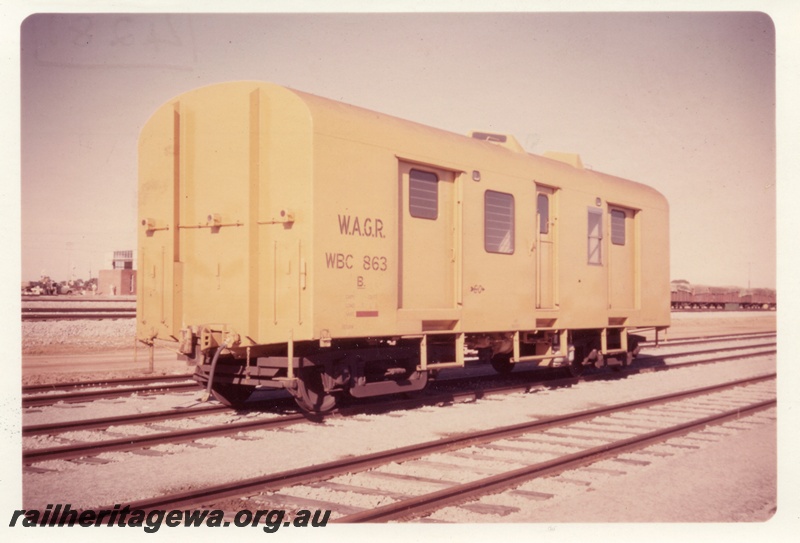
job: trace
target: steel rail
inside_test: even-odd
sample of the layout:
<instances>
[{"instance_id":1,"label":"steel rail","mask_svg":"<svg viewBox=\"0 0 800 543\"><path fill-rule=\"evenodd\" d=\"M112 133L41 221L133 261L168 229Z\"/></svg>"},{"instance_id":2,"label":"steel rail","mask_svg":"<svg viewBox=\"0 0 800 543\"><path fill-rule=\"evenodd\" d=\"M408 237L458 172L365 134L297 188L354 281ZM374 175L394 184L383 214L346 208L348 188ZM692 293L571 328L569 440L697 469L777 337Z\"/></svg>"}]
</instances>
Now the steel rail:
<instances>
[{"instance_id":1,"label":"steel rail","mask_svg":"<svg viewBox=\"0 0 800 543\"><path fill-rule=\"evenodd\" d=\"M22 387L22 393L28 393L45 392L57 390L64 391L106 385L111 385L113 386L171 381L189 381L193 374L181 374L179 375L168 375L145 377L117 378L59 383L49 383L34 385L26 385Z\"/></svg>"},{"instance_id":2,"label":"steel rail","mask_svg":"<svg viewBox=\"0 0 800 543\"><path fill-rule=\"evenodd\" d=\"M272 419L240 422L171 432L164 432L152 435L134 436L96 442L87 442L63 446L25 450L22 455L23 463L33 463L47 460L66 459L71 459L95 455L107 452L114 452L145 448L161 444L169 444L182 443L208 438L236 434L243 431L278 428L296 423L298 419L307 420L303 415L298 414Z\"/></svg>"},{"instance_id":3,"label":"steel rail","mask_svg":"<svg viewBox=\"0 0 800 543\"><path fill-rule=\"evenodd\" d=\"M689 367L771 355L777 353L775 349L750 352L706 359L675 363L661 366L627 366L615 372L592 373L574 377L568 377L531 382L520 385L512 385L494 388L480 389L473 391L455 394L452 398L475 396L476 399L490 394L501 393L507 393L516 391L527 392L537 388L554 388L568 386L572 386L581 382L588 382L600 380L620 379L632 375L680 369ZM639 361L643 363L650 359L661 360L714 353L727 350L746 350L752 347L746 346L737 348L675 353L659 355L649 355ZM445 380L435 380L431 382L433 387L442 384L451 385L461 380L460 378ZM523 373L510 374L510 377L522 377ZM472 381L475 377L469 377L464 380ZM765 344L762 346L774 346L774 344ZM426 400L422 396L419 400Z\"/></svg>"},{"instance_id":4,"label":"steel rail","mask_svg":"<svg viewBox=\"0 0 800 543\"><path fill-rule=\"evenodd\" d=\"M738 341L752 339L758 339L766 337L772 337L777 335L776 331L770 332L754 332L738 334L725 334L702 336L684 337L659 341L659 346L666 346L687 344L694 343L710 343L727 340ZM651 346L656 344L655 340L647 340L639 343L639 345L646 345ZM635 335L637 333L634 329L631 333Z\"/></svg>"},{"instance_id":5,"label":"steel rail","mask_svg":"<svg viewBox=\"0 0 800 543\"><path fill-rule=\"evenodd\" d=\"M45 392L49 391L60 390L64 391L106 385L126 385L140 383L151 383L153 382L191 380L193 374L181 374L179 375L166 375L151 377L140 377L105 379L86 381L81 381L61 383L49 383L34 385L26 385L22 387L22 393L28 393ZM663 355L664 358L668 357L685 356L718 352L775 346L775 343L764 343L752 345L724 347L717 349L702 351L693 351Z\"/></svg>"},{"instance_id":6,"label":"steel rail","mask_svg":"<svg viewBox=\"0 0 800 543\"><path fill-rule=\"evenodd\" d=\"M338 415L344 416L368 413L372 414L399 409L411 409L419 406L474 401L490 396L515 393L525 393L542 388L554 388L570 386L580 383L613 378L623 378L630 375L675 369L769 354L774 354L775 350L713 359L680 363L657 367L627 368L622 372L610 374L606 373L539 381L517 385L510 385L488 388L482 388L459 392L435 392L413 398L386 401L376 404L372 404L341 407L329 416ZM22 436L52 434L73 431L105 428L114 425L139 424L167 420L193 417L230 410L229 407L218 405L206 409L172 410L102 418L27 426L22 427ZM460 379L433 382L433 386L440 384L451 386ZM132 449L137 447L135 439L130 441ZM261 402L254 400L251 406L256 407ZM676 354L662 357L680 356ZM298 418L296 422L304 422Z\"/></svg>"},{"instance_id":7,"label":"steel rail","mask_svg":"<svg viewBox=\"0 0 800 543\"><path fill-rule=\"evenodd\" d=\"M122 425L148 423L175 419L190 418L214 414L230 410L228 406L214 405L203 408L192 408L177 410L170 410L100 418L25 426L22 427L22 436L40 435L105 428Z\"/></svg>"},{"instance_id":8,"label":"steel rail","mask_svg":"<svg viewBox=\"0 0 800 543\"><path fill-rule=\"evenodd\" d=\"M693 356L712 353L737 351L738 350L744 350L761 348L766 347L775 347L777 343L771 342L773 343L762 343L750 345L721 347L708 350L684 351L662 355L665 358L674 358L688 356Z\"/></svg>"},{"instance_id":9,"label":"steel rail","mask_svg":"<svg viewBox=\"0 0 800 543\"><path fill-rule=\"evenodd\" d=\"M124 313L131 312L135 313L136 309L132 308L106 307L62 307L22 307L22 314L53 313L84 313L91 312L106 313L119 312Z\"/></svg>"},{"instance_id":10,"label":"steel rail","mask_svg":"<svg viewBox=\"0 0 800 543\"><path fill-rule=\"evenodd\" d=\"M77 393L53 394L41 394L22 398L22 407L28 407L52 405L59 402L76 403L106 398L115 398L132 394L145 393L145 394L158 392L191 389L196 389L200 386L194 382L147 387L120 387L116 389L111 389L92 391L85 391Z\"/></svg>"},{"instance_id":11,"label":"steel rail","mask_svg":"<svg viewBox=\"0 0 800 543\"><path fill-rule=\"evenodd\" d=\"M613 457L626 452L637 450L654 443L658 443L702 429L709 425L719 424L758 412L776 405L778 400L773 399L755 403L743 408L738 408L690 422L601 445L550 460L463 484L455 485L442 490L403 500L374 509L348 515L333 520L337 523L382 522L413 517L418 517L444 507L459 504L484 495L506 490L532 479L587 465L602 459Z\"/></svg>"},{"instance_id":12,"label":"steel rail","mask_svg":"<svg viewBox=\"0 0 800 543\"><path fill-rule=\"evenodd\" d=\"M609 372L586 374L576 377L567 377L486 388L481 388L460 392L436 392L408 399L390 401L375 405L375 411L397 409L407 409L426 405L475 401L490 396L515 393L529 393L539 389L549 389L574 386L582 382L589 382L622 379L634 375L681 369L696 366L776 354L776 350L753 352L708 359L676 363L662 366L627 367L618 372ZM441 385L451 386L462 380L460 379L432 381L432 388ZM354 414L364 412L360 407L339 408L336 412L350 413ZM655 356L656 360L683 356L680 352L670 355ZM706 354L714 351L700 351L699 354ZM522 372L512 376L523 377ZM465 381L473 381L475 378L466 378Z\"/></svg>"},{"instance_id":13,"label":"steel rail","mask_svg":"<svg viewBox=\"0 0 800 543\"><path fill-rule=\"evenodd\" d=\"M57 295L28 295L22 294L21 299L22 303L38 304L43 303L51 303L55 302L60 303L93 303L97 304L110 303L125 303L136 304L136 295L127 295L109 296L95 295L87 296L63 294Z\"/></svg>"},{"instance_id":14,"label":"steel rail","mask_svg":"<svg viewBox=\"0 0 800 543\"><path fill-rule=\"evenodd\" d=\"M445 437L432 441L324 463L241 480L132 502L128 504L131 508L147 510L163 508L179 508L211 503L228 498L242 496L320 480L358 471L363 471L391 462L398 462L427 455L499 440L535 431L540 431L626 410L651 406L702 395L774 379L776 374L772 373L751 378L737 380L715 385L618 404L502 427Z\"/></svg>"},{"instance_id":15,"label":"steel rail","mask_svg":"<svg viewBox=\"0 0 800 543\"><path fill-rule=\"evenodd\" d=\"M777 349L772 349L750 353L745 353L709 359L698 360L672 364L658 367L633 367L626 368L625 374L635 374L669 370L722 362L739 360L753 357L773 355L777 353ZM678 358L688 356L681 353L667 354L669 355L654 356L653 358L659 359ZM705 354L713 351L699 351L692 354L694 355L701 354Z\"/></svg>"},{"instance_id":16,"label":"steel rail","mask_svg":"<svg viewBox=\"0 0 800 543\"><path fill-rule=\"evenodd\" d=\"M136 316L135 312L117 312L113 313L81 313L77 314L72 312L66 313L45 313L23 314L21 320L26 321L61 320L102 320L125 319L134 319Z\"/></svg>"}]
</instances>

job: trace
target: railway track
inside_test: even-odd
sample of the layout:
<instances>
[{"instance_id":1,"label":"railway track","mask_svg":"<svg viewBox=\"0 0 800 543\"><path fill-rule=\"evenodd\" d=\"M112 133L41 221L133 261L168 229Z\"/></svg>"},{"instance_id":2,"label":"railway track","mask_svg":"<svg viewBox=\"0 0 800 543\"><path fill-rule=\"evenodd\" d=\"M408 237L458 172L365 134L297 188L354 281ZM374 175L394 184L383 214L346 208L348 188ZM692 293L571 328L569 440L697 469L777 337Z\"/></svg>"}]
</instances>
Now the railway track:
<instances>
[{"instance_id":1,"label":"railway track","mask_svg":"<svg viewBox=\"0 0 800 543\"><path fill-rule=\"evenodd\" d=\"M673 364L626 368L625 372L613 373L605 372L582 376L533 382L451 392L445 390L453 386L453 381L445 383L445 387L435 387L429 392L414 398L359 405L338 410L338 415L350 416L363 413L373 413L409 409L426 405L437 405L473 401L492 396L571 386L584 382L624 378L633 374L682 368L775 353L774 349ZM279 428L309 421L306 415L294 414L278 417L203 427L188 430L164 431L154 434L139 436L134 435L94 442L85 442L52 447L23 450L23 462L27 464L48 460L73 459L117 451L127 451L151 447L162 444L186 443L205 438L236 435L241 432ZM23 427L23 436L49 435L82 430L99 429L130 424L141 424L221 413L229 409L222 406L215 406L208 408L192 408L96 419ZM676 353L670 356L678 357L719 352L727 349L689 353ZM754 350L765 345L748 346Z\"/></svg>"},{"instance_id":2,"label":"railway track","mask_svg":"<svg viewBox=\"0 0 800 543\"><path fill-rule=\"evenodd\" d=\"M23 308L22 313L22 321L74 320L79 320L83 319L92 320L119 319L132 319L136 317L136 309L117 308Z\"/></svg>"},{"instance_id":3,"label":"railway track","mask_svg":"<svg viewBox=\"0 0 800 543\"><path fill-rule=\"evenodd\" d=\"M345 515L334 521L342 523L371 522L384 522L392 520L410 520L446 507L466 503L494 493L508 491L532 479L560 473L606 459L615 458L624 453L640 450L650 445L664 443L674 438L705 430L709 426L741 418L775 406L776 400L771 398L754 402L745 402L733 409L722 410L709 415L645 432L633 432L631 437L609 440L593 446L581 446L577 452L552 458L464 483L449 485L444 489L399 499L394 503ZM587 413L588 419L579 413L576 420L587 421L606 415L633 412L674 402L684 405L685 395L670 395L661 398L618 406L613 412ZM536 428L536 433L547 433L550 428L564 430L573 427L573 418L569 418L546 421ZM582 431L596 431L595 435L610 431L623 432L634 429L624 422L614 422L612 427L582 427ZM527 430L522 434L514 432L513 441L522 445L517 452L523 452L528 443L536 445L546 440L523 437L531 434ZM565 434L551 431L548 435L580 441L586 439L596 442L605 441L600 438L595 439L579 432ZM734 386L744 386L761 381L754 379L741 382ZM690 397L707 393L693 390ZM712 394L720 389L714 387L707 391ZM303 504L301 497L294 502Z\"/></svg>"},{"instance_id":4,"label":"railway track","mask_svg":"<svg viewBox=\"0 0 800 543\"><path fill-rule=\"evenodd\" d=\"M23 408L47 406L61 402L68 403L77 403L91 401L99 399L115 398L133 395L143 395L177 391L194 390L199 389L199 385L193 381L189 381L184 375L178 382L169 383L177 379L168 378L158 379L152 379L158 383L144 386L119 386L112 388L105 388L90 390L82 390L78 392L54 393L48 393L48 389L41 390L35 394L22 395L22 404ZM73 388L82 388L78 386Z\"/></svg>"},{"instance_id":5,"label":"railway track","mask_svg":"<svg viewBox=\"0 0 800 543\"><path fill-rule=\"evenodd\" d=\"M101 319L125 319L136 318L136 301L134 297L108 298L102 298L71 296L51 296L49 297L23 297L21 312L22 321L68 320L87 319L96 320Z\"/></svg>"},{"instance_id":6,"label":"railway track","mask_svg":"<svg viewBox=\"0 0 800 543\"><path fill-rule=\"evenodd\" d=\"M492 429L457 434L426 442L224 484L175 493L130 503L132 509L168 509L220 503L227 499L248 497L254 508L273 507L311 507L331 509L338 522L382 522L387 520L416 518L441 508L475 499L486 494L506 491L528 480L594 462L700 431L708 427L774 407L774 373L755 377L617 404ZM385 492L378 481L390 480L406 482L413 490ZM337 496L336 501L325 501L316 497L321 488ZM537 499L547 498L534 492L522 490L516 494ZM424 476L427 469L440 474L436 479ZM498 471L497 464L517 467ZM480 463L487 459L493 460L490 468ZM457 481L441 477L444 471Z\"/></svg>"},{"instance_id":7,"label":"railway track","mask_svg":"<svg viewBox=\"0 0 800 543\"><path fill-rule=\"evenodd\" d=\"M23 394L31 394L45 392L64 391L109 385L112 386L124 386L140 384L145 385L154 383L171 382L183 382L191 380L191 374L181 374L179 375L167 375L147 377L113 378L59 383L55 383L32 385L26 385L22 387Z\"/></svg>"},{"instance_id":8,"label":"railway track","mask_svg":"<svg viewBox=\"0 0 800 543\"><path fill-rule=\"evenodd\" d=\"M759 332L755 333L729 334L687 337L660 341L658 345L666 347L696 343L700 344L707 343L711 343L721 341L735 341L752 339L773 338L777 336L777 332ZM640 343L640 346L652 346L656 345L655 340L648 340Z\"/></svg>"},{"instance_id":9,"label":"railway track","mask_svg":"<svg viewBox=\"0 0 800 543\"><path fill-rule=\"evenodd\" d=\"M23 386L22 407L33 407L50 405L60 402L74 403L104 398L113 398L136 394L144 394L198 388L197 384L192 381L190 373L171 376L141 377L46 384ZM708 350L691 351L654 356L643 356L635 366L627 371L651 371L647 369L662 363L665 359L755 348L768 348L776 346L774 342L754 345L725 347ZM711 343L724 340L739 340L775 337L775 334L748 334L740 336L724 336L705 338L693 338L677 343L670 343L669 346L677 346L691 344ZM113 388L105 390L90 390L82 391L81 389L94 388L110 384ZM78 392L59 394L50 394L57 391L65 392L78 389ZM128 385L144 385L138 388ZM163 385L170 382L174 383L171 385Z\"/></svg>"},{"instance_id":10,"label":"railway track","mask_svg":"<svg viewBox=\"0 0 800 543\"><path fill-rule=\"evenodd\" d=\"M113 426L118 426L134 424L145 424L170 420L177 420L185 418L191 418L227 412L230 408L221 404L217 404L206 407L198 408L174 409L128 415L87 419L82 420L24 426L21 432L23 436L46 435L53 435L68 432L103 429Z\"/></svg>"},{"instance_id":11,"label":"railway track","mask_svg":"<svg viewBox=\"0 0 800 543\"><path fill-rule=\"evenodd\" d=\"M235 435L241 432L280 428L308 420L301 415L297 414L251 421L244 421L211 426L204 426L193 429L163 432L152 435L145 435L125 437L97 442L88 442L49 448L30 449L23 452L23 463L30 463L48 460L71 459L118 451L126 451L147 448L162 444L175 444L193 442L199 439ZM207 412L191 413L191 416L201 416L211 414Z\"/></svg>"},{"instance_id":12,"label":"railway track","mask_svg":"<svg viewBox=\"0 0 800 543\"><path fill-rule=\"evenodd\" d=\"M136 313L135 309L129 310L123 310L111 308L105 309L98 309L86 308L84 309L58 310L36 309L23 310L22 315L22 321L29 321L68 320L101 320L124 319L132 319L136 317Z\"/></svg>"}]
</instances>

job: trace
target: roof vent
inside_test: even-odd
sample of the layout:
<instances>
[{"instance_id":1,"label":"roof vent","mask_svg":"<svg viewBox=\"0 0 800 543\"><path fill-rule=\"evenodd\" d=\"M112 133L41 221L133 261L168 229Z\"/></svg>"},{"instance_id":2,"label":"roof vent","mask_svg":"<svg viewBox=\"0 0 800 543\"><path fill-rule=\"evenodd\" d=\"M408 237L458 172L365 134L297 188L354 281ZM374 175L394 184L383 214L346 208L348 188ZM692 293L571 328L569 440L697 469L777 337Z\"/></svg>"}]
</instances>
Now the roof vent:
<instances>
[{"instance_id":1,"label":"roof vent","mask_svg":"<svg viewBox=\"0 0 800 543\"><path fill-rule=\"evenodd\" d=\"M525 153L525 151L513 135L491 133L475 131L472 131L467 135L472 138L489 142L516 152Z\"/></svg>"}]
</instances>

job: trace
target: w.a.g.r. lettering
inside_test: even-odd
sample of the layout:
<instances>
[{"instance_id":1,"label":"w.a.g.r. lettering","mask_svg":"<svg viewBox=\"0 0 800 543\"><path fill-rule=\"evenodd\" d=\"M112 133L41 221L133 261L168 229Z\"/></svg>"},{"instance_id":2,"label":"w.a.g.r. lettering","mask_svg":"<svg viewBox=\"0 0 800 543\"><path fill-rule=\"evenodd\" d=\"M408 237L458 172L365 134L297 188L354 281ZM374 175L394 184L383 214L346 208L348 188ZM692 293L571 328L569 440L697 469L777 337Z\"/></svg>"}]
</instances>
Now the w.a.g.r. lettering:
<instances>
[{"instance_id":1,"label":"w.a.g.r. lettering","mask_svg":"<svg viewBox=\"0 0 800 543\"><path fill-rule=\"evenodd\" d=\"M380 218L362 217L338 214L338 218L340 231L341 235L381 238L386 238L383 231L384 223Z\"/></svg>"}]
</instances>

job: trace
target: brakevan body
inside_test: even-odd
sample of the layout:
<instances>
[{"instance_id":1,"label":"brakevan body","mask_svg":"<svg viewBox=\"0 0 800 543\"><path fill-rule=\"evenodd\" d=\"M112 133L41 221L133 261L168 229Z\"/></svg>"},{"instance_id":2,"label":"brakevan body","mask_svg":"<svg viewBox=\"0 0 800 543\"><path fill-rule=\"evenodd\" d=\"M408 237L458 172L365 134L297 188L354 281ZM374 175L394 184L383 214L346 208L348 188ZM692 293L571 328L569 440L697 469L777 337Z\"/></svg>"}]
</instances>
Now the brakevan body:
<instances>
[{"instance_id":1,"label":"brakevan body","mask_svg":"<svg viewBox=\"0 0 800 543\"><path fill-rule=\"evenodd\" d=\"M632 328L666 328L670 322L668 204L662 195L650 187L584 168L578 155L557 154L538 156L526 153L512 136L476 132L462 136L264 82L235 82L200 88L176 97L156 111L141 132L139 147L139 292L137 304L137 338L143 342L174 341L181 353L197 361L196 378L224 403L241 403L256 387L287 388L306 411L327 411L343 393L359 397L422 389L435 370L464 366L467 352L505 372L522 360L567 367L576 374L586 365L625 365L637 351Z\"/></svg>"}]
</instances>

